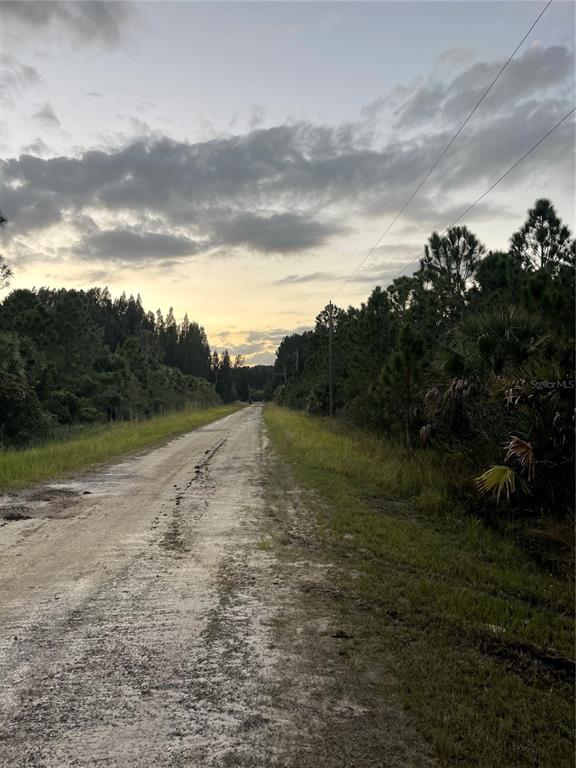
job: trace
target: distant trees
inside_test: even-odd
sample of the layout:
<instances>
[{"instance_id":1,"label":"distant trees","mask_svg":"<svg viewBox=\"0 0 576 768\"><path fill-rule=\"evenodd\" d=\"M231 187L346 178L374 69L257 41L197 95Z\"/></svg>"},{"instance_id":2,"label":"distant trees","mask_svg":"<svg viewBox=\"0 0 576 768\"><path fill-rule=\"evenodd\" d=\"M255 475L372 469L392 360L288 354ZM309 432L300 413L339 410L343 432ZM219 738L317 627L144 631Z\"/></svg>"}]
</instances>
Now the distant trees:
<instances>
[{"instance_id":1,"label":"distant trees","mask_svg":"<svg viewBox=\"0 0 576 768\"><path fill-rule=\"evenodd\" d=\"M42 288L38 290L19 289L7 294L0 306L0 444L19 444L41 437L56 426L141 417L191 404L208 404L250 397L254 388L262 385L262 373L242 365L241 358L233 364L227 351L221 356L211 352L204 328L186 317L178 324L171 308L165 319L159 309L156 314L144 310L140 297L122 295L114 300L106 288L93 288L87 291Z\"/></svg>"},{"instance_id":2,"label":"distant trees","mask_svg":"<svg viewBox=\"0 0 576 768\"><path fill-rule=\"evenodd\" d=\"M489 252L467 227L453 227L443 235L432 233L416 274L399 278L386 288L377 287L360 308L336 309L334 340L335 356L336 410L359 425L398 437L409 445L434 445L500 465L503 446L518 438L506 455L513 464L522 444L518 440L529 444L533 461L530 477L522 475L515 488L526 488L532 505L563 511L573 506L568 466L574 457L574 240L548 200L537 200L521 229L512 236L509 251ZM275 366L277 400L316 413L327 413L327 326L325 309L318 317L314 331L285 337L278 350ZM554 481L546 479L547 467L554 473Z\"/></svg>"},{"instance_id":3,"label":"distant trees","mask_svg":"<svg viewBox=\"0 0 576 768\"><path fill-rule=\"evenodd\" d=\"M43 289L37 290L18 289L9 294L0 306L0 334L4 355L4 363L0 378L0 424L5 440L20 443L42 434L55 425L141 417L193 403L206 404L218 402L219 398L205 377L194 377L177 367L186 347L188 357L195 352L188 339L180 345L180 332L170 312L168 324L156 329L156 318L143 310L140 298L122 296L113 301L106 289L92 289L88 291ZM198 327L198 355L209 356L205 337Z\"/></svg>"}]
</instances>

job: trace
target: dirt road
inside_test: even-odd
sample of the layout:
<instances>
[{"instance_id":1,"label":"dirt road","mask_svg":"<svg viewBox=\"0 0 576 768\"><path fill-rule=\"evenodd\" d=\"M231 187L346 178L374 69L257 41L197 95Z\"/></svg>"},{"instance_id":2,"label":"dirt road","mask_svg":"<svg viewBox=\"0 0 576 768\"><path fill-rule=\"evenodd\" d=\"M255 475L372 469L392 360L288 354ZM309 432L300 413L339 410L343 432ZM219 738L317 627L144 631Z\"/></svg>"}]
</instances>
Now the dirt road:
<instances>
[{"instance_id":1,"label":"dirt road","mask_svg":"<svg viewBox=\"0 0 576 768\"><path fill-rule=\"evenodd\" d=\"M5 523L0 532L0 627L0 761L2 765L225 765L226 754L259 753L258 738L243 738L267 720L266 674L274 653L267 646L266 608L249 594L257 577L250 567L262 504L260 485L262 438L258 407L253 407L186 435L154 451L75 482L46 487L15 509L14 517L33 516ZM226 582L247 590L232 600Z\"/></svg>"},{"instance_id":2,"label":"dirt road","mask_svg":"<svg viewBox=\"0 0 576 768\"><path fill-rule=\"evenodd\" d=\"M68 482L42 487L17 498L0 498L0 510L6 520L0 528L0 766L72 766L208 766L371 765L343 760L339 746L329 760L324 742L318 755L313 746L327 717L354 730L354 720L367 712L348 700L335 683L333 694L328 690L337 675L330 661L331 647L340 643L329 630L330 616L312 616L297 600L301 584L324 578L327 566L306 561L282 566L285 574L279 579L277 557L262 536L266 510L261 407L253 406L110 468ZM401 750L390 750L390 765L413 764L403 745L411 742L395 715L387 718ZM285 643L278 642L278 622L283 622ZM317 658L305 648L319 648Z\"/></svg>"}]
</instances>

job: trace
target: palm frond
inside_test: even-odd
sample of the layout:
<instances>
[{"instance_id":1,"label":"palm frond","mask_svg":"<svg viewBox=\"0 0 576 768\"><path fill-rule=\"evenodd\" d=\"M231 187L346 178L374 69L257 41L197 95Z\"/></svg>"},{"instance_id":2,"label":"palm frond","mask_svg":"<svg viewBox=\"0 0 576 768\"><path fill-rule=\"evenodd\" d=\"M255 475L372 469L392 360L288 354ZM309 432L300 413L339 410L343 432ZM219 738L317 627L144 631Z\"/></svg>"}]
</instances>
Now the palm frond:
<instances>
[{"instance_id":1,"label":"palm frond","mask_svg":"<svg viewBox=\"0 0 576 768\"><path fill-rule=\"evenodd\" d=\"M529 442L524 440L517 436L513 435L505 447L507 451L505 457L505 461L515 461L520 467L528 481L533 479L535 467L535 459L533 445Z\"/></svg>"},{"instance_id":2,"label":"palm frond","mask_svg":"<svg viewBox=\"0 0 576 768\"><path fill-rule=\"evenodd\" d=\"M519 477L513 468L503 465L494 465L475 480L475 484L478 490L482 494L492 494L498 502L505 492L507 501L518 487L524 491L528 490L526 483Z\"/></svg>"}]
</instances>

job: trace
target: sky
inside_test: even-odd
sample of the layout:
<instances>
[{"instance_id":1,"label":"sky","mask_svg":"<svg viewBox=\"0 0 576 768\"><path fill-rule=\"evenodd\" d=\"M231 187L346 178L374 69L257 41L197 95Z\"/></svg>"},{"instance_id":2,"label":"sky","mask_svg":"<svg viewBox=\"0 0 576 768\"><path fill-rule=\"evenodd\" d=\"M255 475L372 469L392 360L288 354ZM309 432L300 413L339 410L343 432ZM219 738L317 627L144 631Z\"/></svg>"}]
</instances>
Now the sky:
<instances>
[{"instance_id":1,"label":"sky","mask_svg":"<svg viewBox=\"0 0 576 768\"><path fill-rule=\"evenodd\" d=\"M0 208L9 221L2 233L2 255L14 270L13 288L46 286L76 288L107 285L113 295L140 293L145 308L188 316L204 325L212 347L245 355L247 364L270 363L282 336L312 326L315 317L334 296L339 306L359 305L376 285L388 285L402 269L409 275L430 232L442 231L575 105L575 4L555 0L425 185L352 280L345 280L367 255L545 5L541 2L434 2L33 2L0 2ZM463 220L489 249L504 248L537 197L550 197L566 224L574 231L574 119L569 119Z\"/></svg>"}]
</instances>

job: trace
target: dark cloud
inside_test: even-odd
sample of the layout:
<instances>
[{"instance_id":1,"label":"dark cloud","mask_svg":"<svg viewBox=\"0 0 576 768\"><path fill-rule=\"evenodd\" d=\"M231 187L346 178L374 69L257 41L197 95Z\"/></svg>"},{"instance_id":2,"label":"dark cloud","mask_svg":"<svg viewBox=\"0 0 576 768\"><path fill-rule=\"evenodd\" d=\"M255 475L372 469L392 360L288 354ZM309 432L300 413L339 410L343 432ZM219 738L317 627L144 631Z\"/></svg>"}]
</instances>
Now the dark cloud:
<instances>
[{"instance_id":1,"label":"dark cloud","mask_svg":"<svg viewBox=\"0 0 576 768\"><path fill-rule=\"evenodd\" d=\"M9 226L5 232L8 237L23 233L27 233L36 230L40 230L63 221L62 209L56 197L44 191L32 196L28 194L25 186L2 189L3 210L10 211L7 215ZM33 157L30 155L24 155L20 157ZM10 200L9 204L5 205Z\"/></svg>"},{"instance_id":2,"label":"dark cloud","mask_svg":"<svg viewBox=\"0 0 576 768\"><path fill-rule=\"evenodd\" d=\"M103 0L76 0L72 2L56 0L4 0L0 5L0 15L5 19L11 19L44 32L49 24L55 23L66 28L79 42L100 44L112 47L120 44L126 23L135 11L132 3Z\"/></svg>"},{"instance_id":3,"label":"dark cloud","mask_svg":"<svg viewBox=\"0 0 576 768\"><path fill-rule=\"evenodd\" d=\"M10 102L12 98L22 92L25 88L39 84L42 79L37 69L29 65L24 64L11 55L4 54L0 56L0 99L6 102Z\"/></svg>"},{"instance_id":4,"label":"dark cloud","mask_svg":"<svg viewBox=\"0 0 576 768\"><path fill-rule=\"evenodd\" d=\"M544 101L526 101L518 105L512 114L498 114L483 124L481 130L470 131L463 138L458 152L445 164L444 177L447 185L459 187L472 180L479 193L483 186L493 181L528 150L557 122L566 114L573 105L562 99L551 98ZM574 120L568 120L541 146L523 163L516 176L526 178L537 172L547 175L557 173L556 179L574 177Z\"/></svg>"},{"instance_id":5,"label":"dark cloud","mask_svg":"<svg viewBox=\"0 0 576 768\"><path fill-rule=\"evenodd\" d=\"M88 235L76 250L79 256L86 259L94 259L129 262L135 262L181 256L188 256L198 253L205 246L188 238L161 233L147 232L135 232L124 229L98 231Z\"/></svg>"},{"instance_id":6,"label":"dark cloud","mask_svg":"<svg viewBox=\"0 0 576 768\"><path fill-rule=\"evenodd\" d=\"M242 248L264 253L295 254L323 246L333 237L358 224L363 216L392 216L432 164L452 134L437 121L429 94L418 103L404 93L404 107L399 116L412 114L411 123L420 132L403 132L391 141L372 137L363 124L331 127L301 122L195 143L180 142L155 134L141 137L117 148L85 152L75 157L42 158L28 154L0 161L2 207L14 234L40 229L63 219L75 224L84 241L77 251L94 258L122 258L183 257L212 248L224 256ZM517 61L502 109L480 110L402 217L395 231L401 234L403 225L438 228L447 225L485 188L535 143L569 107L564 94L572 54L563 47L530 50ZM574 125L569 120L511 176L512 183L525 178L572 180ZM438 91L442 110L449 110L452 100L474 92L479 82L493 71L474 64ZM140 223L138 231L123 227L98 233L96 212ZM495 217L504 211L484 203L475 210L477 216ZM527 82L532 77L536 95L528 100ZM87 214L93 217L90 230L82 228ZM55 123L46 104L43 119ZM293 283L305 277L291 275Z\"/></svg>"},{"instance_id":7,"label":"dark cloud","mask_svg":"<svg viewBox=\"0 0 576 768\"><path fill-rule=\"evenodd\" d=\"M420 87L408 102L402 106L397 124L401 127L406 126L414 127L427 122L439 116L442 103L445 96L445 89L441 84L437 83Z\"/></svg>"},{"instance_id":8,"label":"dark cloud","mask_svg":"<svg viewBox=\"0 0 576 768\"><path fill-rule=\"evenodd\" d=\"M566 86L572 91L574 86L574 51L564 46L552 46L547 48L537 47L528 49L520 56L510 62L505 72L488 95L482 106L483 115L503 110L507 113L515 109L520 102L527 98L531 99L551 89ZM476 62L459 74L447 85L431 82L415 90L411 97L398 110L397 126L412 127L436 119L451 123L457 119L462 119L476 104L488 86L497 75L505 61Z\"/></svg>"},{"instance_id":9,"label":"dark cloud","mask_svg":"<svg viewBox=\"0 0 576 768\"><path fill-rule=\"evenodd\" d=\"M262 216L245 213L237 216L228 221L221 221L216 227L216 235L222 245L246 246L254 250L265 253L292 253L306 250L324 244L329 237L341 233L344 229L340 225L323 223L305 215L288 212Z\"/></svg>"}]
</instances>

